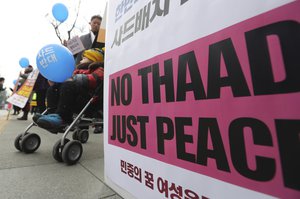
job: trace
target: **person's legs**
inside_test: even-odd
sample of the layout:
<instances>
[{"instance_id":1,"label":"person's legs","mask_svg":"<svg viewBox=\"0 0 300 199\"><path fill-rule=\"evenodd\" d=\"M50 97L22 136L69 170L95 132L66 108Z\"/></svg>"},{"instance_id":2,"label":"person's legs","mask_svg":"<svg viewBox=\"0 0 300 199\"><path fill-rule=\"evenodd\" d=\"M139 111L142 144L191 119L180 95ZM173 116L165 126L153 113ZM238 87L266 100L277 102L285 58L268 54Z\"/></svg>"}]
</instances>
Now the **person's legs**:
<instances>
[{"instance_id":1,"label":"person's legs","mask_svg":"<svg viewBox=\"0 0 300 199\"><path fill-rule=\"evenodd\" d=\"M45 100L46 102L46 96L47 90L37 90L36 93L37 108L36 111L38 113L43 113L41 112L45 111L46 107Z\"/></svg>"},{"instance_id":2,"label":"person's legs","mask_svg":"<svg viewBox=\"0 0 300 199\"><path fill-rule=\"evenodd\" d=\"M35 113L36 113L36 106L31 106L30 113L31 111L31 115Z\"/></svg>"},{"instance_id":3,"label":"person's legs","mask_svg":"<svg viewBox=\"0 0 300 199\"><path fill-rule=\"evenodd\" d=\"M62 84L53 84L55 85L51 86L47 89L46 95L47 103L47 107L49 110L48 114L49 113L55 113L56 108L57 109L59 101L60 92L60 88Z\"/></svg>"},{"instance_id":4,"label":"person's legs","mask_svg":"<svg viewBox=\"0 0 300 199\"><path fill-rule=\"evenodd\" d=\"M77 102L77 97L81 95L77 86L75 82L73 81L69 81L62 84L61 89L60 96L60 98L56 112L56 113L60 115L64 121L68 123L72 122L73 118L72 119L73 114L77 107L75 106L79 105L75 102Z\"/></svg>"},{"instance_id":5,"label":"person's legs","mask_svg":"<svg viewBox=\"0 0 300 199\"><path fill-rule=\"evenodd\" d=\"M17 115L17 112L16 107L17 106L13 105L13 111L14 111L12 115Z\"/></svg>"},{"instance_id":6,"label":"person's legs","mask_svg":"<svg viewBox=\"0 0 300 199\"><path fill-rule=\"evenodd\" d=\"M20 108L18 106L14 105L13 106L13 111L14 109L13 115L18 115L20 110Z\"/></svg>"},{"instance_id":7,"label":"person's legs","mask_svg":"<svg viewBox=\"0 0 300 199\"><path fill-rule=\"evenodd\" d=\"M38 125L42 127L47 129L51 129L58 128L62 124L67 123L71 123L73 120L73 115L74 111L78 105L76 102L77 102L76 98L82 94L80 94L80 90L74 81L67 81L62 84L59 90L59 100L55 114L51 114L43 116L40 117L37 121Z\"/></svg>"},{"instance_id":8,"label":"person's legs","mask_svg":"<svg viewBox=\"0 0 300 199\"><path fill-rule=\"evenodd\" d=\"M45 97L47 100L47 113L45 114L51 114L55 113L56 110L58 105L59 100L59 96L60 88L62 84L60 83L56 83L48 88L45 93ZM42 114L38 112L32 118L35 123L37 123L38 119L42 116ZM39 95L37 93L37 99ZM38 99L41 101L43 100ZM40 101L39 103L41 103ZM45 102L44 103L45 105Z\"/></svg>"},{"instance_id":9,"label":"person's legs","mask_svg":"<svg viewBox=\"0 0 300 199\"><path fill-rule=\"evenodd\" d=\"M15 106L16 112L16 114L17 116L20 112L21 108L17 106Z\"/></svg>"},{"instance_id":10,"label":"person's legs","mask_svg":"<svg viewBox=\"0 0 300 199\"><path fill-rule=\"evenodd\" d=\"M28 114L30 110L30 104L28 101L25 106L22 110L23 110L23 116L19 118L16 119L20 120L27 120Z\"/></svg>"}]
</instances>

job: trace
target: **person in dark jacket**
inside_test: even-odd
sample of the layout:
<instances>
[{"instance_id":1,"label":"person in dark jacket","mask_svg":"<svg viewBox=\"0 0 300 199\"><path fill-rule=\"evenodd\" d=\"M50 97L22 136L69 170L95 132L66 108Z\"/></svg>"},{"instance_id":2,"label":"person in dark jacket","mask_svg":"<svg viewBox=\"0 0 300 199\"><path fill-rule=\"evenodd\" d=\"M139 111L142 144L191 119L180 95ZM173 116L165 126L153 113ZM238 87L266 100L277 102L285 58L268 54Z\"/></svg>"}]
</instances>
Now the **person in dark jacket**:
<instances>
[{"instance_id":1,"label":"person in dark jacket","mask_svg":"<svg viewBox=\"0 0 300 199\"><path fill-rule=\"evenodd\" d=\"M6 88L4 86L5 78L4 77L0 77L0 92L3 91L5 91Z\"/></svg>"},{"instance_id":2,"label":"person in dark jacket","mask_svg":"<svg viewBox=\"0 0 300 199\"><path fill-rule=\"evenodd\" d=\"M34 86L33 89L33 90L36 94L36 100L37 106L35 111L37 112L35 113L41 113L45 111L46 107L46 96L47 90L49 87L50 86L47 79L40 73L39 73Z\"/></svg>"},{"instance_id":3,"label":"person in dark jacket","mask_svg":"<svg viewBox=\"0 0 300 199\"><path fill-rule=\"evenodd\" d=\"M55 113L44 115L36 115L36 117L33 117L33 121L41 127L47 129L58 129L61 125L71 123L73 120L73 113L78 112L82 109L89 99L87 96L94 92L96 88L101 90L100 93L103 94L103 88L104 66L103 59L104 61L104 51L100 49L97 48L84 51L82 60L74 72L72 78L64 82L59 84L55 83L50 86L48 90L47 97L48 109L55 109ZM103 100L103 95L98 98Z\"/></svg>"},{"instance_id":4,"label":"person in dark jacket","mask_svg":"<svg viewBox=\"0 0 300 199\"><path fill-rule=\"evenodd\" d=\"M2 109L6 99L5 100L6 96L5 98L6 95L6 91L5 93L6 88L4 86L5 79L4 77L0 77L0 109Z\"/></svg>"},{"instance_id":5,"label":"person in dark jacket","mask_svg":"<svg viewBox=\"0 0 300 199\"><path fill-rule=\"evenodd\" d=\"M93 17L92 15L90 22L89 21L90 27L90 32L79 37L83 45L86 50L93 48L100 48L104 47L104 44L98 43L97 40L98 34L102 20L102 17L99 15L94 15ZM85 51L82 51L75 55L75 59L76 65L79 64L82 58L82 53Z\"/></svg>"}]
</instances>

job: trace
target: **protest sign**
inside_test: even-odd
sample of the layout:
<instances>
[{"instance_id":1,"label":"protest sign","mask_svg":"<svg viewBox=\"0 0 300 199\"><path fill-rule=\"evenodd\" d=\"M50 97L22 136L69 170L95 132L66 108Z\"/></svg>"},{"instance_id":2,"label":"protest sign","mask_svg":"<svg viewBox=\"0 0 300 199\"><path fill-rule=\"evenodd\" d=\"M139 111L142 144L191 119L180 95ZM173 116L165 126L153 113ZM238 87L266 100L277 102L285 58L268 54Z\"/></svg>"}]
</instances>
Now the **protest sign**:
<instances>
[{"instance_id":1,"label":"protest sign","mask_svg":"<svg viewBox=\"0 0 300 199\"><path fill-rule=\"evenodd\" d=\"M8 102L12 104L21 108L24 108L31 95L35 82L39 73L38 69L36 69L32 71L27 78L20 88L7 99Z\"/></svg>"},{"instance_id":2,"label":"protest sign","mask_svg":"<svg viewBox=\"0 0 300 199\"><path fill-rule=\"evenodd\" d=\"M245 1L199 1L195 0L133 1L109 1L107 27L106 31L105 88L104 116L105 126L105 172L109 185L117 189L125 190L137 198L300 198L300 161L299 157L300 145L299 139L300 121L300 86L299 69L300 29L300 1L283 0L277 1L261 1L257 0Z\"/></svg>"}]
</instances>

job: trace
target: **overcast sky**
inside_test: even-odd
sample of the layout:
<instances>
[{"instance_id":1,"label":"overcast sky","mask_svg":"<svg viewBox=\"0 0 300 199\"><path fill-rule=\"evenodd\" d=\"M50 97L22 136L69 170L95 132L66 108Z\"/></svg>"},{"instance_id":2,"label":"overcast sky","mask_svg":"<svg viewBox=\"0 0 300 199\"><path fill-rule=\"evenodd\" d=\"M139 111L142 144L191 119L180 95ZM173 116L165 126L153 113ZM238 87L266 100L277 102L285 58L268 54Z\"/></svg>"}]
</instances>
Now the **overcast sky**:
<instances>
[{"instance_id":1,"label":"overcast sky","mask_svg":"<svg viewBox=\"0 0 300 199\"><path fill-rule=\"evenodd\" d=\"M43 46L56 43L59 44L60 42L56 35L53 27L49 21L54 19L52 12L52 8L55 3L63 3L68 8L69 16L67 20L60 25L60 30L64 38L67 39L67 35L66 31L70 28L74 21L79 0L63 0L59 1L53 0L8 0L0 4L0 23L1 27L0 34L0 76L5 77L5 87L13 87L13 81L18 78L19 72L23 70L19 64L20 58L24 57L28 58L31 65L36 69L36 56L38 52ZM90 27L88 23L92 15L99 14L103 17L105 6L107 0L81 0L81 5L77 24L78 28L75 30L79 36L88 32ZM84 26L85 28L82 33L79 28L83 28ZM45 16L48 12L48 17Z\"/></svg>"}]
</instances>

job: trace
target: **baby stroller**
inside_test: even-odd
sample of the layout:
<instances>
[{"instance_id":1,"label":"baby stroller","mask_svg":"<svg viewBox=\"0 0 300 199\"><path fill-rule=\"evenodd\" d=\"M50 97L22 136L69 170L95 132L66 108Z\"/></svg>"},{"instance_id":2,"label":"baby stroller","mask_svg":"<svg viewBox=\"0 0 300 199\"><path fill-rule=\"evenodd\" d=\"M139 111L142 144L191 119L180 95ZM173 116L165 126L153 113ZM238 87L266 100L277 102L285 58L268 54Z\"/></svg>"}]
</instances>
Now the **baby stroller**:
<instances>
[{"instance_id":1,"label":"baby stroller","mask_svg":"<svg viewBox=\"0 0 300 199\"><path fill-rule=\"evenodd\" d=\"M56 129L47 130L53 133L63 133L62 138L60 139L54 144L52 154L54 159L60 162L64 162L69 165L72 165L78 162L81 157L83 152L82 143L87 143L89 136L89 132L88 127L92 126L103 129L103 120L102 113L99 109L97 112L89 113L85 114L89 106L97 102L100 91L100 86L96 89L95 93L89 100L82 110L76 115L74 115L74 121L69 125L63 125ZM24 132L19 134L15 139L14 144L15 148L20 151L26 153L33 153L39 148L41 141L39 134L27 132L34 126L39 126L33 121L25 130ZM68 140L67 135L71 132L73 132L72 139L74 140ZM50 111L47 109L41 114L43 115Z\"/></svg>"}]
</instances>

